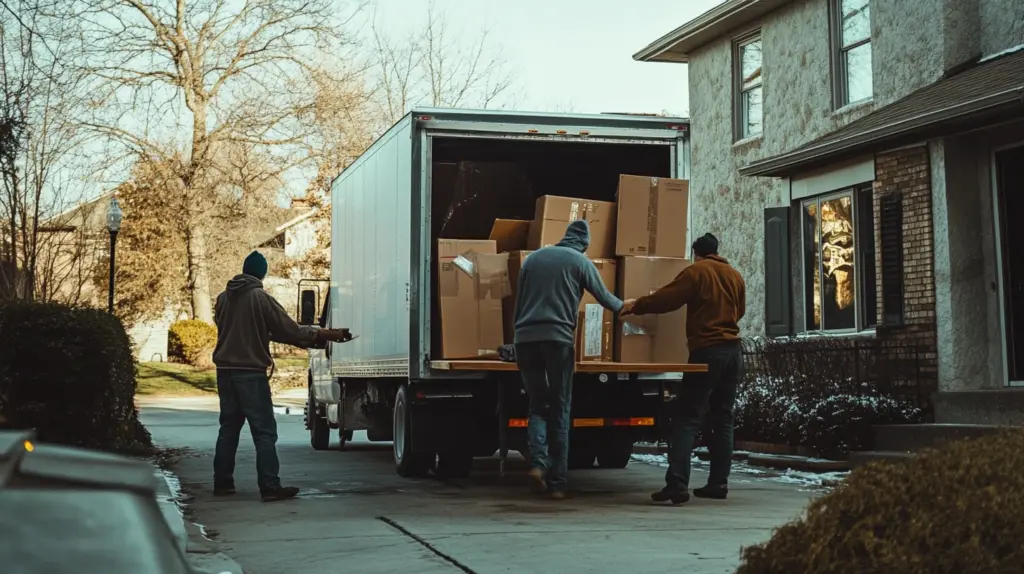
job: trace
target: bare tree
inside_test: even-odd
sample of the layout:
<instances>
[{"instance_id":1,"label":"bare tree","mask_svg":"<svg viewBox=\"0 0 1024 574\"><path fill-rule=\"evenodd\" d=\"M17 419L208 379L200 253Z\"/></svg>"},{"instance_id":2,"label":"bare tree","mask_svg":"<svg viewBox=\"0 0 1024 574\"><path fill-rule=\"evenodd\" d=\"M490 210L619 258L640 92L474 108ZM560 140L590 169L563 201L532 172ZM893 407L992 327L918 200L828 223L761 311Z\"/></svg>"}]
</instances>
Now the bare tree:
<instances>
[{"instance_id":1,"label":"bare tree","mask_svg":"<svg viewBox=\"0 0 1024 574\"><path fill-rule=\"evenodd\" d=\"M88 77L72 64L77 47L77 23L58 14L62 4L53 0L8 0L0 13L0 87L3 91L1 106L4 145L0 158L2 185L0 192L0 217L4 227L0 248L0 290L17 297L29 299L36 297L41 284L52 284L55 269L41 260L41 253L53 246L45 244L45 222L80 199L81 187L77 180L79 163L76 154L88 140L79 122L88 103Z\"/></svg>"},{"instance_id":2,"label":"bare tree","mask_svg":"<svg viewBox=\"0 0 1024 574\"><path fill-rule=\"evenodd\" d=\"M439 12L432 1L427 6L427 21L421 32L410 40L395 41L382 32L375 21L372 25L373 39L372 43L375 98L385 127L397 121L414 105L428 105L436 107L471 107L483 109L501 107L514 101L514 76L502 55L502 50L492 42L488 31L484 30L469 42L458 30L452 30L445 13Z\"/></svg>"},{"instance_id":3,"label":"bare tree","mask_svg":"<svg viewBox=\"0 0 1024 574\"><path fill-rule=\"evenodd\" d=\"M241 199L214 190L230 183L235 190L287 180L287 174L314 161L319 151L309 143L316 140L315 96L310 89L320 56L327 51L338 53L348 45L342 33L346 22L338 0L101 0L97 2L78 2L90 49L85 52L89 71L109 83L97 116L89 126L124 146L132 157L169 169L164 192L174 195L186 242L187 286L193 318L212 322L210 255L211 237L227 202ZM189 135L170 147L164 145L182 131ZM260 162L233 161L251 153L260 157ZM360 7L350 5L349 16ZM237 186L240 175L247 184Z\"/></svg>"}]
</instances>

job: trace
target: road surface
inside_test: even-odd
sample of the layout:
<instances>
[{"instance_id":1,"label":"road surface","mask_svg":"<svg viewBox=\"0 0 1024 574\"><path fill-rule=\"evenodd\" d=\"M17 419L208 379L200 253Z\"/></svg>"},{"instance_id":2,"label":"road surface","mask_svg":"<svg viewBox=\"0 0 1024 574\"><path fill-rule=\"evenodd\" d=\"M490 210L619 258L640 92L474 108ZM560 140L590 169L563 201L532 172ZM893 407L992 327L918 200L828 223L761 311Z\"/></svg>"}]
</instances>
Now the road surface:
<instances>
[{"instance_id":1,"label":"road surface","mask_svg":"<svg viewBox=\"0 0 1024 574\"><path fill-rule=\"evenodd\" d=\"M370 443L358 435L346 450L312 451L300 416L278 415L282 482L304 489L298 500L268 504L259 502L251 440L244 430L235 473L239 494L225 499L212 497L212 459L217 427L216 403L207 399L149 400L141 406L143 420L160 446L190 449L174 468L189 495L193 520L205 526L222 551L236 559L248 574L305 574L355 572L362 574L421 573L577 572L728 573L738 567L740 547L768 539L772 529L798 516L814 494L797 486L736 475L728 501L695 500L677 507L652 505L647 494L661 486L664 469L634 461L626 470L570 471L571 488L579 492L573 500L554 502L528 494L525 484L525 462L517 458L503 482L494 459L477 460L472 477L464 481L408 480L395 475L389 444ZM694 486L703 485L704 474L693 477Z\"/></svg>"}]
</instances>

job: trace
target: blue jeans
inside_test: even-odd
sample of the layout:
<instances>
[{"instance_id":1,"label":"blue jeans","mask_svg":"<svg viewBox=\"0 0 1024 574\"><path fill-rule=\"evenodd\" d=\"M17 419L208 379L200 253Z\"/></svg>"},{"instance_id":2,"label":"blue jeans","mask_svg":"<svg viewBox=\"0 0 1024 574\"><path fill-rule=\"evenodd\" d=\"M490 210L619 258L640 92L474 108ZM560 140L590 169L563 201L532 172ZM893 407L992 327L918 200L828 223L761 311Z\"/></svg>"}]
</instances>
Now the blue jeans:
<instances>
[{"instance_id":1,"label":"blue jeans","mask_svg":"<svg viewBox=\"0 0 1024 574\"><path fill-rule=\"evenodd\" d=\"M669 460L670 465L665 477L667 489L683 491L688 489L691 467L691 458L697 433L700 429L702 412L707 409L711 434L709 438L710 467L709 486L727 486L733 454L734 408L738 386L743 371L741 346L737 341L691 351L689 363L708 364L708 372L687 374L682 381L675 383L676 405L672 415Z\"/></svg>"},{"instance_id":2,"label":"blue jeans","mask_svg":"<svg viewBox=\"0 0 1024 574\"><path fill-rule=\"evenodd\" d=\"M217 370L217 382L220 405L219 429L214 460L214 485L232 485L236 453L243 425L248 421L256 452L257 481L261 492L271 491L280 488L279 461L276 450L277 429L268 377L265 372L242 370Z\"/></svg>"},{"instance_id":3,"label":"blue jeans","mask_svg":"<svg viewBox=\"0 0 1024 574\"><path fill-rule=\"evenodd\" d=\"M573 376L575 367L574 349L572 345L554 342L521 343L515 346L518 366L530 401L528 429L528 441L532 466L545 472L549 489L553 491L564 491L567 483L568 439Z\"/></svg>"}]
</instances>

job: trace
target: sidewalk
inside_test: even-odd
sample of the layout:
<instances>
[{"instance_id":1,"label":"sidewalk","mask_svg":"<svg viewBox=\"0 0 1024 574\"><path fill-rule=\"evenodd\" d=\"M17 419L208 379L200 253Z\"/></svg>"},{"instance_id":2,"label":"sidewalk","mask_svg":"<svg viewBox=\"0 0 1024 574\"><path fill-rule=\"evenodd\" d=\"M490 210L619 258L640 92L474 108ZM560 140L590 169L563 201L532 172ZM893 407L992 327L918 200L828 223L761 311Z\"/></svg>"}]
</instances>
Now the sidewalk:
<instances>
[{"instance_id":1,"label":"sidewalk","mask_svg":"<svg viewBox=\"0 0 1024 574\"><path fill-rule=\"evenodd\" d=\"M154 467L157 485L157 503L165 519L192 567L199 574L244 574L242 567L234 560L219 551L216 543L206 539L200 527L188 521L184 516L180 504L182 500L178 480L172 473Z\"/></svg>"}]
</instances>

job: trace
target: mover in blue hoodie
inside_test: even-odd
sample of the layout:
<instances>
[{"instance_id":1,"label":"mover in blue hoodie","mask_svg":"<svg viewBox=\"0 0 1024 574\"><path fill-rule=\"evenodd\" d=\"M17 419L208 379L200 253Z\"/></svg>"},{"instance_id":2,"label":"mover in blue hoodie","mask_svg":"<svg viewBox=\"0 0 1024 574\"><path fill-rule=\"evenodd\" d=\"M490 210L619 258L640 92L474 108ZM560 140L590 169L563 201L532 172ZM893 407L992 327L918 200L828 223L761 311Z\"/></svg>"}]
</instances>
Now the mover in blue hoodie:
<instances>
[{"instance_id":1,"label":"mover in blue hoodie","mask_svg":"<svg viewBox=\"0 0 1024 574\"><path fill-rule=\"evenodd\" d=\"M574 339L578 312L584 290L592 294L603 307L617 314L623 309L623 302L607 290L593 262L583 255L590 243L588 222L580 220L570 223L563 239L557 244L531 253L524 262L518 278L514 338L518 366L530 399L528 438L533 486L536 491L549 490L554 499L564 498L567 481L568 437L573 374L575 367Z\"/></svg>"}]
</instances>

